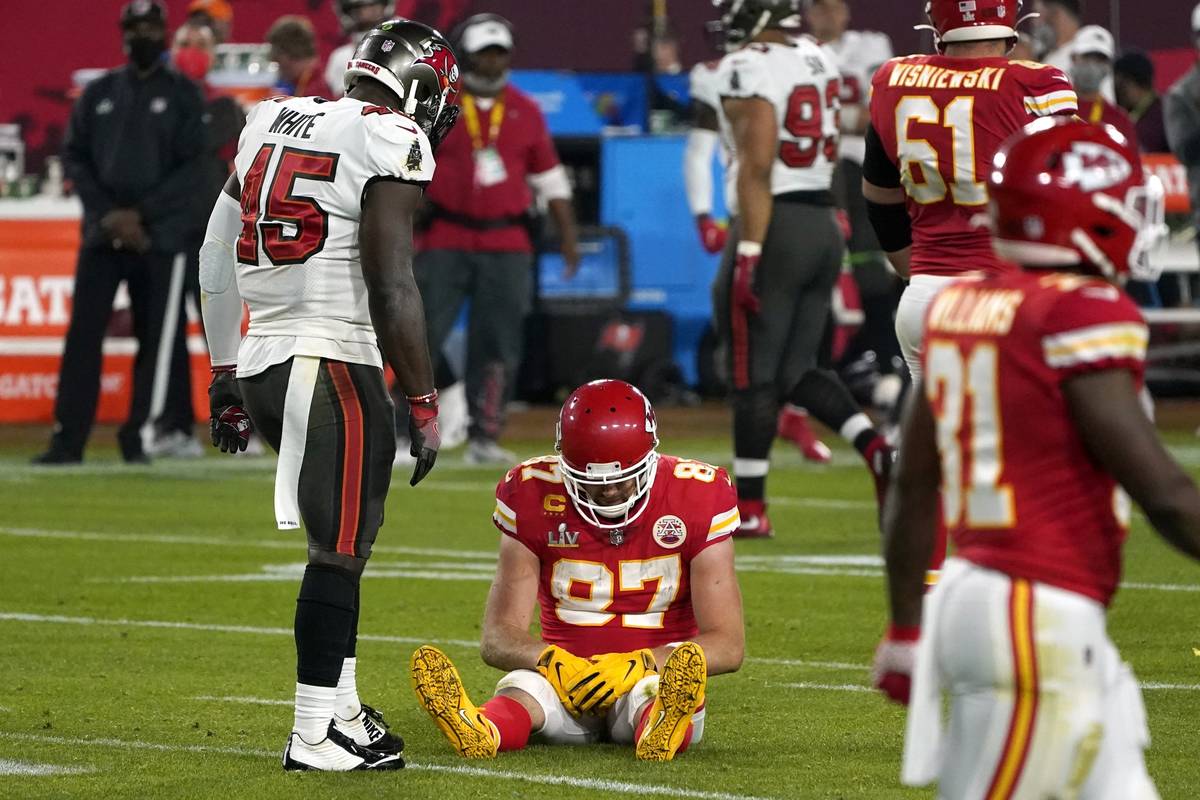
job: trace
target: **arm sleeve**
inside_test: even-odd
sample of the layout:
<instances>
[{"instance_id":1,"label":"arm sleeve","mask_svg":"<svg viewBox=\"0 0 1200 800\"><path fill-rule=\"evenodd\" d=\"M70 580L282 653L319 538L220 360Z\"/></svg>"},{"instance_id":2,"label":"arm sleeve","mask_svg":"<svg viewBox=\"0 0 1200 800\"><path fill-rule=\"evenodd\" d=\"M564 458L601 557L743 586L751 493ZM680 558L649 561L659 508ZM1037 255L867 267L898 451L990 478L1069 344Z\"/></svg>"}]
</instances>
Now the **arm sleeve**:
<instances>
[{"instance_id":1,"label":"arm sleeve","mask_svg":"<svg viewBox=\"0 0 1200 800\"><path fill-rule=\"evenodd\" d=\"M1042 338L1043 357L1046 365L1064 379L1088 372L1115 369L1128 369L1139 377L1143 372L1149 335L1147 327L1137 307L1127 295L1116 287L1096 281L1063 293L1047 315Z\"/></svg>"},{"instance_id":2,"label":"arm sleeve","mask_svg":"<svg viewBox=\"0 0 1200 800\"><path fill-rule=\"evenodd\" d=\"M204 118L204 101L198 87L188 79L180 78L175 94L180 107L173 144L174 164L172 170L139 201L138 207L142 217L147 220L158 220L175 215L195 213L195 189L200 181L207 128Z\"/></svg>"},{"instance_id":3,"label":"arm sleeve","mask_svg":"<svg viewBox=\"0 0 1200 800\"><path fill-rule=\"evenodd\" d=\"M900 172L897 166L889 157L881 138L872 124L868 124L865 134L866 146L863 167L863 177L869 182L882 188L897 188L901 186Z\"/></svg>"},{"instance_id":4,"label":"arm sleeve","mask_svg":"<svg viewBox=\"0 0 1200 800\"><path fill-rule=\"evenodd\" d=\"M223 191L219 195L210 217L204 243L199 252L199 267L201 291L201 308L212 367L236 365L241 338L243 303L237 284L235 272L235 245L241 228L240 207L237 201Z\"/></svg>"},{"instance_id":5,"label":"arm sleeve","mask_svg":"<svg viewBox=\"0 0 1200 800\"><path fill-rule=\"evenodd\" d=\"M1067 76L1058 68L1046 66L1032 68L1017 64L1015 68L1027 71L1023 83L1023 100L1026 111L1030 118L1035 118L1062 115L1069 116L1078 114L1078 101L1077 96Z\"/></svg>"},{"instance_id":6,"label":"arm sleeve","mask_svg":"<svg viewBox=\"0 0 1200 800\"><path fill-rule=\"evenodd\" d=\"M527 180L540 201L547 202L554 200L570 200L572 196L572 190L566 170L561 164L557 164L544 172L528 175Z\"/></svg>"},{"instance_id":7,"label":"arm sleeve","mask_svg":"<svg viewBox=\"0 0 1200 800\"><path fill-rule=\"evenodd\" d=\"M713 131L692 127L687 136L683 161L683 172L686 195L690 210L694 216L712 213L713 199L712 160L719 142L719 135Z\"/></svg>"},{"instance_id":8,"label":"arm sleeve","mask_svg":"<svg viewBox=\"0 0 1200 800\"><path fill-rule=\"evenodd\" d=\"M391 113L387 114L372 114L362 117L365 129L366 143L366 165L372 177L390 179L425 186L432 180L435 169L435 162L430 143L426 136L412 120L400 114Z\"/></svg>"},{"instance_id":9,"label":"arm sleeve","mask_svg":"<svg viewBox=\"0 0 1200 800\"><path fill-rule=\"evenodd\" d=\"M92 93L87 88L76 102L72 110L65 139L64 154L64 172L71 179L84 207L90 213L102 216L116 205L107 190L100 182L90 153L90 110L93 105ZM88 88L95 88L99 82L93 84Z\"/></svg>"}]
</instances>

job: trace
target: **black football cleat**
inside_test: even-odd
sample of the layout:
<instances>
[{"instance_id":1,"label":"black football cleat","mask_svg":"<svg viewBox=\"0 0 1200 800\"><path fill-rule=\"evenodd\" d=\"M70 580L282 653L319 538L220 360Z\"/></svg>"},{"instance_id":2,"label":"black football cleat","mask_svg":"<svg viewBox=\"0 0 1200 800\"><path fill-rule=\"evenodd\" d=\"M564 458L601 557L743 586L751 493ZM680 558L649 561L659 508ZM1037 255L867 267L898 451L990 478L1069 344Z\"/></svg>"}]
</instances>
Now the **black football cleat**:
<instances>
[{"instance_id":1,"label":"black football cleat","mask_svg":"<svg viewBox=\"0 0 1200 800\"><path fill-rule=\"evenodd\" d=\"M389 754L400 754L404 748L403 738L391 732L381 712L363 703L360 713L350 720L345 720L335 715L333 722L338 731L352 739L355 743L378 753Z\"/></svg>"},{"instance_id":2,"label":"black football cleat","mask_svg":"<svg viewBox=\"0 0 1200 800\"><path fill-rule=\"evenodd\" d=\"M406 765L400 755L380 753L357 744L352 739L338 731L331 722L326 738L314 744L310 744L294 731L289 736L283 755L282 763L284 771L384 771L401 769Z\"/></svg>"}]
</instances>

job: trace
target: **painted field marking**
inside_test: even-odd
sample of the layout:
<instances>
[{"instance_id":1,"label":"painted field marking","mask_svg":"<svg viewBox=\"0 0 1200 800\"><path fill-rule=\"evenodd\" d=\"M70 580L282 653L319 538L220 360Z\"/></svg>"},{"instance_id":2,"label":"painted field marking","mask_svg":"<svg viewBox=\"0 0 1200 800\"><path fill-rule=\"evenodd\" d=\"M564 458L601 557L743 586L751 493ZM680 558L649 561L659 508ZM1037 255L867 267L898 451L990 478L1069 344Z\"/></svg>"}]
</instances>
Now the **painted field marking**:
<instances>
[{"instance_id":1,"label":"painted field marking","mask_svg":"<svg viewBox=\"0 0 1200 800\"><path fill-rule=\"evenodd\" d=\"M219 696L202 695L190 698L199 701L219 702L241 704L294 706L294 699L275 699L244 696Z\"/></svg>"},{"instance_id":2,"label":"painted field marking","mask_svg":"<svg viewBox=\"0 0 1200 800\"><path fill-rule=\"evenodd\" d=\"M790 683L775 683L766 685L784 688L813 690L830 691L853 692L873 692L877 691L873 687L857 684L832 684L808 682L792 682Z\"/></svg>"},{"instance_id":3,"label":"painted field marking","mask_svg":"<svg viewBox=\"0 0 1200 800\"><path fill-rule=\"evenodd\" d=\"M640 796L652 795L687 798L698 800L773 800L769 798L720 792L712 792L658 784L645 784L632 782L572 777L567 775L539 774L461 765L408 760L406 769L560 786ZM272 759L278 763L279 753L262 749L197 745L173 745L151 742L105 738L92 739L0 732L0 740L25 741L76 746L88 746L166 752L198 752Z\"/></svg>"},{"instance_id":4,"label":"painted field marking","mask_svg":"<svg viewBox=\"0 0 1200 800\"><path fill-rule=\"evenodd\" d=\"M42 776L76 774L82 774L92 772L89 768L40 763L33 763L0 758L0 775L13 776Z\"/></svg>"}]
</instances>

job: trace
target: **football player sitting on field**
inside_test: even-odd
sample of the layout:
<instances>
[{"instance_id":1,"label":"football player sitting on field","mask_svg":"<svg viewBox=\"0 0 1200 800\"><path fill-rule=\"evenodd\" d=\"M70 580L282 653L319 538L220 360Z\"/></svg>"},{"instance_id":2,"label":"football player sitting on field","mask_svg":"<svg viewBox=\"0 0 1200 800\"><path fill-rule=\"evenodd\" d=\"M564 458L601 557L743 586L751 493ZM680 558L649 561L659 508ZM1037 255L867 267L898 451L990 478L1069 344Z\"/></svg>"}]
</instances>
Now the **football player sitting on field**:
<instances>
[{"instance_id":1,"label":"football player sitting on field","mask_svg":"<svg viewBox=\"0 0 1200 800\"><path fill-rule=\"evenodd\" d=\"M478 707L470 701L452 662L433 646L420 647L411 658L411 676L418 700L462 757L484 758L524 747L532 734L547 743L584 744L602 740L635 745L638 759L665 761L703 737L706 676L737 671L743 659L744 639L741 598L734 568L732 535L739 525L736 493L724 468L658 453L654 410L639 389L618 380L600 380L582 386L568 398L559 416L556 455L530 460L511 469L497 487L493 521L501 532L498 569L485 608L481 655L487 664L506 671L492 698ZM540 605L541 639L529 633L535 605Z\"/></svg>"}]
</instances>

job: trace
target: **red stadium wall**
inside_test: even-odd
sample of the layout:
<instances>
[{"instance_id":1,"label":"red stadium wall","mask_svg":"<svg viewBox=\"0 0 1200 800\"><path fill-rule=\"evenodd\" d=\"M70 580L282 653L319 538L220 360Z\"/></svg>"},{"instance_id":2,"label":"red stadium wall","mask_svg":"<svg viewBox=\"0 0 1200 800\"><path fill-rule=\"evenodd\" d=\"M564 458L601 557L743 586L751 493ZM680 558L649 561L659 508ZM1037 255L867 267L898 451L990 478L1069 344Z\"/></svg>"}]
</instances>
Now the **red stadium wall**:
<instances>
[{"instance_id":1,"label":"red stadium wall","mask_svg":"<svg viewBox=\"0 0 1200 800\"><path fill-rule=\"evenodd\" d=\"M112 66L123 61L116 21L123 0L60 0L54 3L4 3L4 35L0 55L0 122L21 122L26 131L32 166L40 166L42 157L57 150L70 105L67 94L73 69ZM632 66L631 30L646 21L647 0L397 0L397 10L448 28L468 13L486 10L504 14L515 23L518 33L517 67L622 71ZM1162 62L1163 84L1190 65L1187 17L1191 3L1180 0L1120 0L1120 38L1125 45L1147 50L1177 50ZM337 44L341 35L329 0L232 0L235 9L234 36L235 41L260 41L271 21L285 13L307 14L319 30L324 54ZM855 25L884 31L892 36L898 52L914 52L928 43L911 27L922 19L923 0L850 0L856 12ZM712 56L703 34L703 22L713 16L709 0L667 0L668 11L681 40L685 65ZM1088 21L1110 25L1110 2L1088 1ZM187 0L166 0L172 26L183 20Z\"/></svg>"}]
</instances>

